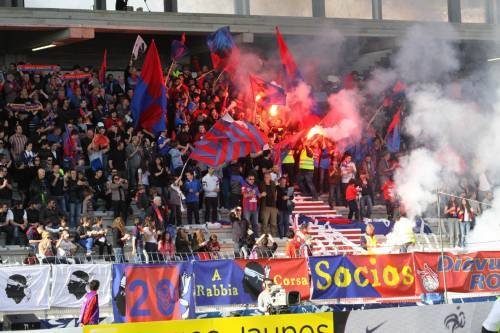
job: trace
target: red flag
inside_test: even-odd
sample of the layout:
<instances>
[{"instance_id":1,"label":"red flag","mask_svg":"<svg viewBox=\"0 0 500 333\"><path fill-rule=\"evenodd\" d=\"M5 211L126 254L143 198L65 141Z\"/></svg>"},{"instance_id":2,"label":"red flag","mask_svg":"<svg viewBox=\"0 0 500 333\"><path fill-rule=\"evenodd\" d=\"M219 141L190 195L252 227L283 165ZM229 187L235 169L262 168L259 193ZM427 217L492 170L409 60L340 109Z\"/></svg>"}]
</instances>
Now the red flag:
<instances>
[{"instance_id":1,"label":"red flag","mask_svg":"<svg viewBox=\"0 0 500 333\"><path fill-rule=\"evenodd\" d=\"M303 78L299 70L291 52L290 51L278 27L276 27L276 36L279 48L280 55L282 64L283 64L286 76L287 83L289 87L293 87L293 86L297 85L298 81L303 81Z\"/></svg>"},{"instance_id":2,"label":"red flag","mask_svg":"<svg viewBox=\"0 0 500 333\"><path fill-rule=\"evenodd\" d=\"M104 52L103 58L99 72L99 80L102 84L104 81L107 69L107 49L105 49Z\"/></svg>"},{"instance_id":3,"label":"red flag","mask_svg":"<svg viewBox=\"0 0 500 333\"><path fill-rule=\"evenodd\" d=\"M166 90L160 58L154 40L150 44L147 52L138 82L135 89L131 104L132 116L136 128L142 128L154 133L158 133L165 130L167 102Z\"/></svg>"}]
</instances>

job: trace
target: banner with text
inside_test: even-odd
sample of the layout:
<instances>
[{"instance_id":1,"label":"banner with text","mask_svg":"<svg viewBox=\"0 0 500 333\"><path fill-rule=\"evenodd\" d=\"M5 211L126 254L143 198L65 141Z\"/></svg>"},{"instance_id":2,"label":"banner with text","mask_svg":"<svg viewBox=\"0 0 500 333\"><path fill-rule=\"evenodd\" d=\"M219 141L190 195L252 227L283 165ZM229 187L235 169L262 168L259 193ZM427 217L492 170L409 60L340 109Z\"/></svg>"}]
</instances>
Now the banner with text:
<instances>
[{"instance_id":1,"label":"banner with text","mask_svg":"<svg viewBox=\"0 0 500 333\"><path fill-rule=\"evenodd\" d=\"M263 259L251 260L241 259L231 260L197 261L192 264L195 277L195 298L197 306L237 304L256 304L258 296L262 290L262 285L265 278L270 278L277 284L283 286L287 292L294 291L300 292L302 299L310 299L310 287L307 263L306 258L295 258L293 259Z\"/></svg>"},{"instance_id":2,"label":"banner with text","mask_svg":"<svg viewBox=\"0 0 500 333\"><path fill-rule=\"evenodd\" d=\"M83 265L54 265L52 269L52 287L50 303L50 307L81 307L85 295L88 291L88 286L91 280L97 280L100 282L99 291L99 305L105 305L109 303L111 299L111 264L85 264Z\"/></svg>"},{"instance_id":3,"label":"banner with text","mask_svg":"<svg viewBox=\"0 0 500 333\"><path fill-rule=\"evenodd\" d=\"M312 277L313 289L312 299L358 298L402 297L415 295L415 281L413 269L413 260L411 254L396 254L392 255L370 255L309 257L309 265Z\"/></svg>"},{"instance_id":4,"label":"banner with text","mask_svg":"<svg viewBox=\"0 0 500 333\"><path fill-rule=\"evenodd\" d=\"M153 321L190 318L194 312L192 285L192 264L187 263L173 263L154 265L137 265L119 264L113 265L113 273L112 292L114 316L115 322L130 322Z\"/></svg>"},{"instance_id":5,"label":"banner with text","mask_svg":"<svg viewBox=\"0 0 500 333\"><path fill-rule=\"evenodd\" d=\"M488 292L500 292L500 252L496 251L484 251L482 252L476 252L460 254L444 253L442 256L435 253L414 253L417 280L416 285L417 293L443 292L446 284L447 290L453 292L467 293Z\"/></svg>"},{"instance_id":6,"label":"banner with text","mask_svg":"<svg viewBox=\"0 0 500 333\"><path fill-rule=\"evenodd\" d=\"M334 332L334 314L330 312L325 313L305 314L292 314L265 316L233 317L225 318L196 319L192 320L177 320L166 322L149 322L125 324L107 324L83 326L84 333L145 333L158 332L209 333L253 333L264 332L329 333Z\"/></svg>"},{"instance_id":7,"label":"banner with text","mask_svg":"<svg viewBox=\"0 0 500 333\"><path fill-rule=\"evenodd\" d=\"M19 311L27 311L49 309L49 293L50 271L50 266L15 266L13 267L2 267L0 270L0 311L10 312Z\"/></svg>"}]
</instances>

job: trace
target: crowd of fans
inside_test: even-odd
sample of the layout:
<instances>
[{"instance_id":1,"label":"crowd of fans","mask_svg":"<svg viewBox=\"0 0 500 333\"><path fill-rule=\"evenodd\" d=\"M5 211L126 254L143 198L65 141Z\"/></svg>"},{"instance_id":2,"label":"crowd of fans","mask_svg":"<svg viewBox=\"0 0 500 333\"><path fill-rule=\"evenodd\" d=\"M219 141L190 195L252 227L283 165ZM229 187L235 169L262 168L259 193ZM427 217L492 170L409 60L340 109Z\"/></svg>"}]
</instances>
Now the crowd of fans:
<instances>
[{"instance_id":1,"label":"crowd of fans","mask_svg":"<svg viewBox=\"0 0 500 333\"><path fill-rule=\"evenodd\" d=\"M187 225L221 221L221 213L230 213L235 253L246 256L271 256L277 247L273 237L292 239L286 251L291 256L308 253L306 233L297 232L299 238L290 229L290 215L293 209L294 186L298 185L301 193L316 198L327 193L330 206L349 206L349 219L370 218L373 204L377 199L385 202L389 219L393 219L398 200L394 193L393 175L398 165L398 154L388 153L380 136L363 142L340 154L334 143L320 136L302 141L286 150L278 159L273 147L290 131L278 121L269 123L265 129L270 141L261 152L213 169L188 158L195 144L225 112L229 112L236 119L244 119L246 114L243 99L224 76L220 78L206 67L194 71L187 66L174 70L167 80L168 96L167 129L158 135L134 128L130 105L138 79L137 69L130 63L122 77L108 74L104 82L98 82L96 71L90 67L75 66L71 73L81 75L79 79L67 80L61 72L22 72L12 63L5 73L0 85L0 240L8 244L31 245L41 258L70 257L80 249L86 254L113 255L117 261L124 261L124 244L131 244L135 256L144 261L146 252L149 260L172 257L177 253L207 253L214 256L220 249L216 235L206 235L199 231L190 235L183 227L182 212L187 211ZM481 210L459 200L447 204L445 211L449 216L472 221ZM462 196L475 198L478 193L475 181L463 181ZM479 184L480 200L492 200L485 175ZM108 229L94 212L113 211L113 224ZM469 229L461 224L457 234L465 235ZM124 226L128 224L134 226L131 235ZM464 237L456 241L463 245ZM131 203L135 203L136 211L132 210Z\"/></svg>"}]
</instances>

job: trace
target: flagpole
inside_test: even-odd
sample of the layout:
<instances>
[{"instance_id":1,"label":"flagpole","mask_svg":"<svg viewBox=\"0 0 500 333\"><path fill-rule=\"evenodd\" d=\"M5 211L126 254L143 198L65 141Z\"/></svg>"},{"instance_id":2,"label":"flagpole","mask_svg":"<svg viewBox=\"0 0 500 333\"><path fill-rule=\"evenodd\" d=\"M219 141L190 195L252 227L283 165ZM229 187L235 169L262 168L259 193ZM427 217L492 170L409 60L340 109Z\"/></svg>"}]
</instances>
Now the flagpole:
<instances>
[{"instance_id":1,"label":"flagpole","mask_svg":"<svg viewBox=\"0 0 500 333\"><path fill-rule=\"evenodd\" d=\"M214 92L216 85L218 81L224 72L224 70L222 70L220 74L217 77L213 84L212 91L213 92Z\"/></svg>"},{"instance_id":2,"label":"flagpole","mask_svg":"<svg viewBox=\"0 0 500 333\"><path fill-rule=\"evenodd\" d=\"M165 85L167 85L169 78L171 72L173 67L176 62L175 60L172 60L172 62L170 66L169 67L169 71L168 69L167 75L165 81Z\"/></svg>"},{"instance_id":3,"label":"flagpole","mask_svg":"<svg viewBox=\"0 0 500 333\"><path fill-rule=\"evenodd\" d=\"M382 109L383 107L383 103L376 111L368 123L368 126L371 125L374 120L379 113Z\"/></svg>"},{"instance_id":4,"label":"flagpole","mask_svg":"<svg viewBox=\"0 0 500 333\"><path fill-rule=\"evenodd\" d=\"M209 74L215 71L213 70L215 69L211 70L199 76L197 79L200 79Z\"/></svg>"},{"instance_id":5,"label":"flagpole","mask_svg":"<svg viewBox=\"0 0 500 333\"><path fill-rule=\"evenodd\" d=\"M256 121L257 103L255 93L251 79L251 75L249 74L250 85L252 92L252 96L254 104L253 111L253 124L256 125Z\"/></svg>"},{"instance_id":6,"label":"flagpole","mask_svg":"<svg viewBox=\"0 0 500 333\"><path fill-rule=\"evenodd\" d=\"M190 160L190 156L185 163L182 169L181 173L179 177L179 179L182 179L183 174L184 174L185 169Z\"/></svg>"},{"instance_id":7,"label":"flagpole","mask_svg":"<svg viewBox=\"0 0 500 333\"><path fill-rule=\"evenodd\" d=\"M254 101L253 116L253 122L255 126L256 124L256 119L257 105L256 101Z\"/></svg>"}]
</instances>

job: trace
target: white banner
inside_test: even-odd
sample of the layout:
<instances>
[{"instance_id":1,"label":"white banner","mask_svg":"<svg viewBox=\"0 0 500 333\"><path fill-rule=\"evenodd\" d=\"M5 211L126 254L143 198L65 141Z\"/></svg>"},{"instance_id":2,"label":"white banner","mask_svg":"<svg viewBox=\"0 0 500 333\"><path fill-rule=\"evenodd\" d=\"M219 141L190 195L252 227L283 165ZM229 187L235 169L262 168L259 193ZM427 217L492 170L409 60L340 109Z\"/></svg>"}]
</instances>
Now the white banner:
<instances>
[{"instance_id":1,"label":"white banner","mask_svg":"<svg viewBox=\"0 0 500 333\"><path fill-rule=\"evenodd\" d=\"M49 309L49 292L50 266L16 266L14 267L4 267L0 268L0 311L10 312Z\"/></svg>"},{"instance_id":2,"label":"white banner","mask_svg":"<svg viewBox=\"0 0 500 333\"><path fill-rule=\"evenodd\" d=\"M458 333L481 332L482 324L492 307L493 302L476 302L469 303L416 306L412 306L396 308L389 308L370 310L358 310L350 312L347 321L344 332L362 332L387 333L399 332L414 333L426 332L441 333Z\"/></svg>"},{"instance_id":3,"label":"white banner","mask_svg":"<svg viewBox=\"0 0 500 333\"><path fill-rule=\"evenodd\" d=\"M69 307L76 308L81 306L85 295L88 291L88 285L90 281L97 280L101 283L98 291L99 303L101 306L110 303L111 299L111 264L86 264L84 265L53 265L52 278L52 290L50 300L51 307Z\"/></svg>"}]
</instances>

